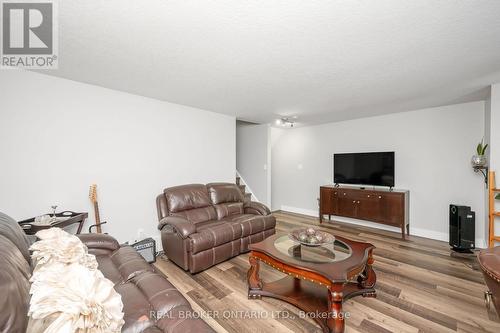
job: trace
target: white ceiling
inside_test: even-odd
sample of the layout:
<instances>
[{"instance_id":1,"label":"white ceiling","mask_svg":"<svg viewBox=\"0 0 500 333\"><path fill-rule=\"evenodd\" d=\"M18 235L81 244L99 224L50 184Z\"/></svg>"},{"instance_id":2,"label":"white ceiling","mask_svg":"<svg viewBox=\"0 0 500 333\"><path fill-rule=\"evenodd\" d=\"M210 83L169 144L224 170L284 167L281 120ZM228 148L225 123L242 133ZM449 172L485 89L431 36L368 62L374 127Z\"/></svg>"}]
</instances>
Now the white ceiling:
<instances>
[{"instance_id":1,"label":"white ceiling","mask_svg":"<svg viewBox=\"0 0 500 333\"><path fill-rule=\"evenodd\" d=\"M269 122L281 116L298 115L300 122L307 124L348 119L474 100L484 99L488 84L500 81L500 0L346 0L342 1L284 0L220 0L152 0L148 1L126 0L59 0L60 61L58 71L45 71L49 74L154 98L232 115L246 121Z\"/></svg>"}]
</instances>

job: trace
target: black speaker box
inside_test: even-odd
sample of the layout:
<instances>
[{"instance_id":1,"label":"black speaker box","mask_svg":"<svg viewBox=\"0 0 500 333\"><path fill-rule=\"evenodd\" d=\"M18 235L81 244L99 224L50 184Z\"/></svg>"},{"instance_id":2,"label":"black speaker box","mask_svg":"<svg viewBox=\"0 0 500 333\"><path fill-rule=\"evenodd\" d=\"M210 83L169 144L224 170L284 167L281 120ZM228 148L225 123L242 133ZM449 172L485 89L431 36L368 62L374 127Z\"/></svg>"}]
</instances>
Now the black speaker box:
<instances>
[{"instance_id":1,"label":"black speaker box","mask_svg":"<svg viewBox=\"0 0 500 333\"><path fill-rule=\"evenodd\" d=\"M449 245L456 251L468 251L475 248L475 212L471 211L471 208L467 206L460 206L451 204L449 210L449 222L450 226Z\"/></svg>"},{"instance_id":2,"label":"black speaker box","mask_svg":"<svg viewBox=\"0 0 500 333\"><path fill-rule=\"evenodd\" d=\"M156 244L154 239L152 238L147 238L145 239L140 241L133 244L132 245L135 249L148 263L152 263L156 261Z\"/></svg>"}]
</instances>

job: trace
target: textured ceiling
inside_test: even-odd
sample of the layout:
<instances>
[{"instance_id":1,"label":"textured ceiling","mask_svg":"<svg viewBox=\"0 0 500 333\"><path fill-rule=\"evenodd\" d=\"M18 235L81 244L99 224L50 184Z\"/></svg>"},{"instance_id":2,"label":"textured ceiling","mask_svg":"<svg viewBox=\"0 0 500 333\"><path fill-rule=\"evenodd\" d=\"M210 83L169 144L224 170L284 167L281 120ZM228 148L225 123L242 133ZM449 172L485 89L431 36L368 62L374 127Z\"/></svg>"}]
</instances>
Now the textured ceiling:
<instances>
[{"instance_id":1,"label":"textured ceiling","mask_svg":"<svg viewBox=\"0 0 500 333\"><path fill-rule=\"evenodd\" d=\"M500 0L420 0L416 1L384 0L305 1L241 0L152 0L148 1L126 0L65 0L59 2L60 60L58 71L45 71L48 74L150 97L232 115L243 120L255 122L269 122L281 116L298 115L301 123L335 121L485 98L485 87L500 80Z\"/></svg>"}]
</instances>

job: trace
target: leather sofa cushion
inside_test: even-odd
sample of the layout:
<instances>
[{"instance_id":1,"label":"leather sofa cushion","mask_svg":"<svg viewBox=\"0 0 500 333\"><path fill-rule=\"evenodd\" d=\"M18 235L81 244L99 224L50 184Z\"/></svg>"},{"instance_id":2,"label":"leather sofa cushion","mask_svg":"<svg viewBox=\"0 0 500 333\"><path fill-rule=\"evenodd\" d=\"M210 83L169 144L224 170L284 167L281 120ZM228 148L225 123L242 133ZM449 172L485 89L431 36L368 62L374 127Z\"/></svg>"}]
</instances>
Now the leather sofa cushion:
<instances>
[{"instance_id":1,"label":"leather sofa cushion","mask_svg":"<svg viewBox=\"0 0 500 333\"><path fill-rule=\"evenodd\" d=\"M197 225L197 232L189 236L191 240L190 245L190 251L193 253L197 253L232 241L242 237L242 229L237 225L231 223L227 223L219 221L209 221Z\"/></svg>"},{"instance_id":2,"label":"leather sofa cushion","mask_svg":"<svg viewBox=\"0 0 500 333\"><path fill-rule=\"evenodd\" d=\"M250 202L245 202L244 207L244 212L245 214L264 215L270 215L271 213L270 209L262 203L258 202L248 201Z\"/></svg>"},{"instance_id":3,"label":"leather sofa cushion","mask_svg":"<svg viewBox=\"0 0 500 333\"><path fill-rule=\"evenodd\" d=\"M485 282L488 288L492 295L492 300L497 311L500 315L500 246L495 247L481 250L478 256L478 260L481 268L483 272Z\"/></svg>"},{"instance_id":4,"label":"leather sofa cushion","mask_svg":"<svg viewBox=\"0 0 500 333\"><path fill-rule=\"evenodd\" d=\"M196 224L200 222L204 222L216 219L217 217L216 211L213 206L208 206L206 207L188 210L183 211L174 213L170 213L170 216L177 216L185 219L191 222Z\"/></svg>"},{"instance_id":5,"label":"leather sofa cushion","mask_svg":"<svg viewBox=\"0 0 500 333\"><path fill-rule=\"evenodd\" d=\"M500 246L492 248L483 250L479 253L478 258L481 268L489 275L494 279L500 282Z\"/></svg>"},{"instance_id":6,"label":"leather sofa cushion","mask_svg":"<svg viewBox=\"0 0 500 333\"><path fill-rule=\"evenodd\" d=\"M124 314L125 324L122 329L122 332L140 332L152 326L156 326L156 321L161 318L169 315L169 312L176 307L180 306L190 308L190 306L186 299L176 290L170 282L157 273L149 272L144 272L134 277L127 282L115 285L115 290L121 295L124 306Z\"/></svg>"},{"instance_id":7,"label":"leather sofa cushion","mask_svg":"<svg viewBox=\"0 0 500 333\"><path fill-rule=\"evenodd\" d=\"M89 253L96 255L103 254L109 254L119 249L120 245L116 239L106 234L93 233L81 234L75 235L87 246Z\"/></svg>"},{"instance_id":8,"label":"leather sofa cushion","mask_svg":"<svg viewBox=\"0 0 500 333\"><path fill-rule=\"evenodd\" d=\"M146 272L133 278L130 282L136 285L147 298L149 303L161 315L165 316L176 307L185 307L190 308L190 304L172 284L162 276L157 273Z\"/></svg>"},{"instance_id":9,"label":"leather sofa cushion","mask_svg":"<svg viewBox=\"0 0 500 333\"><path fill-rule=\"evenodd\" d=\"M97 255L96 259L98 263L98 268L104 275L107 278L116 284L126 281L134 275L144 271L152 272L154 271L153 267L147 263L139 253L133 248L129 246L123 246L110 255Z\"/></svg>"},{"instance_id":10,"label":"leather sofa cushion","mask_svg":"<svg viewBox=\"0 0 500 333\"><path fill-rule=\"evenodd\" d=\"M243 214L243 203L241 202L234 202L230 203L225 203L219 204L214 206L217 215L217 219L220 220L228 216L239 215Z\"/></svg>"},{"instance_id":11,"label":"leather sofa cushion","mask_svg":"<svg viewBox=\"0 0 500 333\"><path fill-rule=\"evenodd\" d=\"M141 333L163 333L165 332L156 326L152 326L150 327L149 327L142 331Z\"/></svg>"},{"instance_id":12,"label":"leather sofa cushion","mask_svg":"<svg viewBox=\"0 0 500 333\"><path fill-rule=\"evenodd\" d=\"M268 237L269 237L274 234L275 234L275 229L271 228L248 236L241 239L240 249L240 253L244 253L249 251L249 245L252 244L262 241Z\"/></svg>"},{"instance_id":13,"label":"leather sofa cushion","mask_svg":"<svg viewBox=\"0 0 500 333\"><path fill-rule=\"evenodd\" d=\"M243 215L228 216L222 220L231 224L240 226L242 233L242 237L244 237L267 230L275 228L276 222L274 216L270 215L265 216L249 214L241 214Z\"/></svg>"},{"instance_id":14,"label":"leather sofa cushion","mask_svg":"<svg viewBox=\"0 0 500 333\"><path fill-rule=\"evenodd\" d=\"M0 295L0 332L19 333L25 333L28 322L28 310L30 295L29 296L30 284L29 280L31 273L31 268L21 252L13 242L3 235L0 235Z\"/></svg>"},{"instance_id":15,"label":"leather sofa cushion","mask_svg":"<svg viewBox=\"0 0 500 333\"><path fill-rule=\"evenodd\" d=\"M125 324L122 329L122 333L141 333L148 332L152 333L169 332L175 333L194 332L214 332L203 320L181 318L179 311L192 312L190 304L174 286L162 275L158 273L130 246L125 246L118 249L111 254L96 256L101 272L115 284L115 289L122 297Z\"/></svg>"},{"instance_id":16,"label":"leather sofa cushion","mask_svg":"<svg viewBox=\"0 0 500 333\"><path fill-rule=\"evenodd\" d=\"M190 304L174 286L160 274L149 272L145 272L136 276L125 283L119 284L115 286L116 291L122 295L122 300L124 305L125 323L121 332L147 332L152 329L160 329L160 332L185 332L179 329L178 325L186 319L179 317L179 310L188 312L192 311ZM202 322L197 326L206 328L206 324ZM166 324L164 318L170 319Z\"/></svg>"},{"instance_id":17,"label":"leather sofa cushion","mask_svg":"<svg viewBox=\"0 0 500 333\"><path fill-rule=\"evenodd\" d=\"M164 190L169 212L174 213L180 212L186 210L188 210L205 207L210 205L209 195L206 186L202 184L188 184L190 185L185 185L168 188Z\"/></svg>"},{"instance_id":18,"label":"leather sofa cushion","mask_svg":"<svg viewBox=\"0 0 500 333\"><path fill-rule=\"evenodd\" d=\"M156 200L157 211L158 219L159 221L168 216L169 214L166 198L164 193L160 193L162 194L157 195Z\"/></svg>"},{"instance_id":19,"label":"leather sofa cushion","mask_svg":"<svg viewBox=\"0 0 500 333\"><path fill-rule=\"evenodd\" d=\"M128 333L141 332L147 328L155 325L155 321L150 312L154 311L148 302L147 298L135 284L131 283L119 283L115 285L115 290L121 295L124 308L123 309L125 322L121 332Z\"/></svg>"},{"instance_id":20,"label":"leather sofa cushion","mask_svg":"<svg viewBox=\"0 0 500 333\"><path fill-rule=\"evenodd\" d=\"M197 253L191 253L189 259L189 269L191 273L196 273L213 266L230 258L236 256L240 254L241 242L242 239L238 239Z\"/></svg>"},{"instance_id":21,"label":"leather sofa cushion","mask_svg":"<svg viewBox=\"0 0 500 333\"><path fill-rule=\"evenodd\" d=\"M29 250L30 243L26 235L22 229L17 222L12 218L4 213L0 212L0 234L11 241L16 248L20 251L27 262L31 265L31 259L30 255Z\"/></svg>"},{"instance_id":22,"label":"leather sofa cushion","mask_svg":"<svg viewBox=\"0 0 500 333\"><path fill-rule=\"evenodd\" d=\"M211 203L215 205L222 203L243 202L244 200L243 194L237 185L232 183L211 183L206 185L210 196Z\"/></svg>"}]
</instances>

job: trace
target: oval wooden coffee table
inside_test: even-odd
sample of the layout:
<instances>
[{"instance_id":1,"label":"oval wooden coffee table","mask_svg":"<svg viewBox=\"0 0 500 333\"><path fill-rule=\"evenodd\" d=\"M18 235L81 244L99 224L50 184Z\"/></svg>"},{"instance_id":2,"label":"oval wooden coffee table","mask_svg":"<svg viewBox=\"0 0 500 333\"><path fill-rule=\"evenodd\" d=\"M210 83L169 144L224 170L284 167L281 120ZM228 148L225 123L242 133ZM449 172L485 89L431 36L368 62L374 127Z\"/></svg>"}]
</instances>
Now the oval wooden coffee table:
<instances>
[{"instance_id":1,"label":"oval wooden coffee table","mask_svg":"<svg viewBox=\"0 0 500 333\"><path fill-rule=\"evenodd\" d=\"M371 244L349 240L345 238L336 236L335 242L317 247L311 247L303 245L290 239L287 234L278 234L270 237L261 242L250 245L250 268L247 274L249 288L247 297L259 299L263 296L277 298L298 307L315 320L322 328L324 332L344 332L345 324L344 320L345 315L342 309L343 301L355 296L372 297L376 296L374 288L376 281L376 275L372 268L374 260L372 253L375 247ZM259 265L261 261L274 268L289 275L279 280L267 283L260 280L259 273Z\"/></svg>"}]
</instances>

